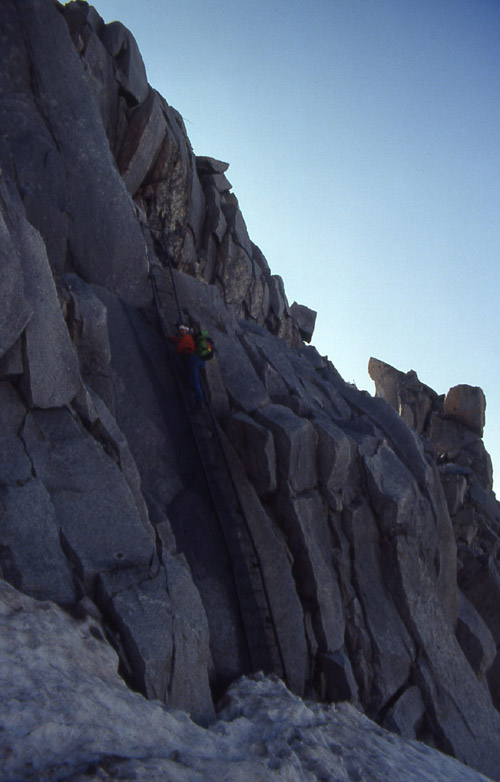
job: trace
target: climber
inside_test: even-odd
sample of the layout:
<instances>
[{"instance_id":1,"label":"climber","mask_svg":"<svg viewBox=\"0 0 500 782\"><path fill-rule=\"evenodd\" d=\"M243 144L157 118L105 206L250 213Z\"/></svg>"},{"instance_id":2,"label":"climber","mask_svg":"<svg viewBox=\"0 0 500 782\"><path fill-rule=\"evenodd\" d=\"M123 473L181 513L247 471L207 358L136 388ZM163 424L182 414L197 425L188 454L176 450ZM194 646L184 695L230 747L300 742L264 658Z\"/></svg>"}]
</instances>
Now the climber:
<instances>
[{"instance_id":1,"label":"climber","mask_svg":"<svg viewBox=\"0 0 500 782\"><path fill-rule=\"evenodd\" d=\"M181 324L178 327L178 335L167 338L176 345L176 353L182 357L186 368L189 379L195 393L197 406L204 406L204 396L200 378L200 369L204 367L204 360L197 354L196 345L192 330L187 325Z\"/></svg>"}]
</instances>

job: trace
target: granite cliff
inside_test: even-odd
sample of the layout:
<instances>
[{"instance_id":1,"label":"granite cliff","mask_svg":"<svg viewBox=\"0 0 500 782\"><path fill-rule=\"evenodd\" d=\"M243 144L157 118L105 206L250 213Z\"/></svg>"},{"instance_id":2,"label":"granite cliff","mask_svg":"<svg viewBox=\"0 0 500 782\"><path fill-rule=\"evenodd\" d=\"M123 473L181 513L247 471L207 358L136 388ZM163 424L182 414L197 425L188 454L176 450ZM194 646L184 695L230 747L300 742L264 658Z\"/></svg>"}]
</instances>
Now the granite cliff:
<instances>
[{"instance_id":1,"label":"granite cliff","mask_svg":"<svg viewBox=\"0 0 500 782\"><path fill-rule=\"evenodd\" d=\"M492 491L492 468L482 440L486 404L481 389L458 385L441 396L408 373L371 358L376 397L347 384L311 344L316 314L303 304L288 304L284 284L249 237L223 161L194 155L180 115L150 85L134 36L118 22L106 25L93 7L79 0L63 6L54 0L4 0L0 8L0 439L0 550L3 694L0 745L5 761L0 779L273 779L381 779L389 752L400 779L499 779L500 507ZM216 358L206 366L207 408L194 410L189 385L165 335L181 317L203 325L215 340ZM436 748L476 770L470 770L428 748Z\"/></svg>"}]
</instances>

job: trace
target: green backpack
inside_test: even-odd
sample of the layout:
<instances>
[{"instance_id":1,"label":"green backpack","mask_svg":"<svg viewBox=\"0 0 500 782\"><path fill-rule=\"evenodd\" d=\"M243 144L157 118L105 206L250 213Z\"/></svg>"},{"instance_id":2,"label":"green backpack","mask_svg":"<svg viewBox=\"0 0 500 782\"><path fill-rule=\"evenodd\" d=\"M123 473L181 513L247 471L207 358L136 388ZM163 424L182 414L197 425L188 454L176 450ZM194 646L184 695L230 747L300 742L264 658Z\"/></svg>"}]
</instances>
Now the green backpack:
<instances>
[{"instance_id":1,"label":"green backpack","mask_svg":"<svg viewBox=\"0 0 500 782\"><path fill-rule=\"evenodd\" d=\"M196 354L205 361L213 359L215 349L213 341L207 331L202 330L194 335L196 350Z\"/></svg>"}]
</instances>

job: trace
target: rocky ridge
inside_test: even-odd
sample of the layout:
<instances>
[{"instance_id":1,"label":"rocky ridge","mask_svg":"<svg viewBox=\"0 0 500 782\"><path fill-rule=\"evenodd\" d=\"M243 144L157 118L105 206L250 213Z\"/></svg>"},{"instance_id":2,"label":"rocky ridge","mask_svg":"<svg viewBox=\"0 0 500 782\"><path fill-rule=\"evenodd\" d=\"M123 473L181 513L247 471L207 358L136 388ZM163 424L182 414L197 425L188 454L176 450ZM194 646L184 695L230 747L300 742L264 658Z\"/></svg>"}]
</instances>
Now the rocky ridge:
<instances>
[{"instance_id":1,"label":"rocky ridge","mask_svg":"<svg viewBox=\"0 0 500 782\"><path fill-rule=\"evenodd\" d=\"M0 9L0 241L1 263L0 376L2 458L0 462L0 565L2 578L29 597L58 604L75 615L93 617L93 630L114 646L125 682L151 700L188 712L201 726L214 722L214 700L240 675L253 673L251 625L242 614L234 565L221 531L189 407L189 392L180 382L154 306L150 274L170 260L180 307L214 336L218 357L207 365L207 391L215 418L213 433L219 440L262 575L280 659L279 671L271 658L265 674L280 673L294 696L265 679L241 689L252 700L251 687L280 694L300 711L298 696L329 702L348 701L373 720L408 739L422 740L497 780L500 754L498 564L500 508L493 495L491 464L481 440L486 405L480 389L458 386L442 398L417 379L372 358L369 367L378 389L375 399L349 385L311 345L315 315L307 306L288 304L283 283L250 238L227 176L227 163L193 155L180 115L149 85L135 38L118 21L106 26L96 10L82 1L61 5L50 0L5 1ZM337 708L358 731L364 720L348 706ZM39 748L25 746L15 762L32 764ZM9 712L4 751L9 752L16 712ZM24 612L41 615L29 598L17 597ZM51 777L47 755L45 778L63 778L64 757ZM139 717L146 702L131 694ZM188 723L203 744L203 729ZM139 778L155 778L152 767Z\"/></svg>"}]
</instances>

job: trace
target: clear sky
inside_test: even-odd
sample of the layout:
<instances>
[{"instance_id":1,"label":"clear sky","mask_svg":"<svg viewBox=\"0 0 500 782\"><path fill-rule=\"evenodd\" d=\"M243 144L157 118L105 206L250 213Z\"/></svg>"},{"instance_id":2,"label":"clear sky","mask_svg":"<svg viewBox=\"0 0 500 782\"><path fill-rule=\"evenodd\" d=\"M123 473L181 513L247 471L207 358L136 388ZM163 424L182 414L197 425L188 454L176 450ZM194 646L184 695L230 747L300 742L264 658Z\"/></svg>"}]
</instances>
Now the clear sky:
<instances>
[{"instance_id":1,"label":"clear sky","mask_svg":"<svg viewBox=\"0 0 500 782\"><path fill-rule=\"evenodd\" d=\"M195 0L96 0L95 6L106 22L119 19L135 34L151 84L183 115L194 152L230 162L229 176L253 241L261 247L274 273L283 276L288 297L319 312L313 344L334 363L344 379L374 393L366 367L372 355L404 371L414 369L421 380L441 394L460 382L483 387L487 398L486 446L496 467L497 492L500 478L499 296L500 268L500 0Z\"/></svg>"}]
</instances>

